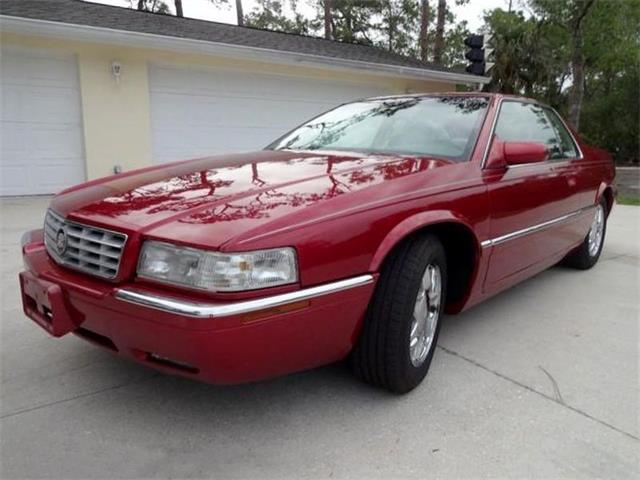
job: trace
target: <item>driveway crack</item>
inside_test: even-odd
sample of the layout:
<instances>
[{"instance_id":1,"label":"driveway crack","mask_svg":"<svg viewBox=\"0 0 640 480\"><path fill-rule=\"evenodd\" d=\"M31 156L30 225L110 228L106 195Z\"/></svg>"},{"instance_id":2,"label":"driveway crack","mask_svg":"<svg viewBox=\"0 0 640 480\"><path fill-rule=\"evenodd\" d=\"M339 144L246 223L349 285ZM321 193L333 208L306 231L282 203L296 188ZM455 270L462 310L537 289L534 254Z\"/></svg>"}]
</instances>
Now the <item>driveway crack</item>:
<instances>
[{"instance_id":1,"label":"driveway crack","mask_svg":"<svg viewBox=\"0 0 640 480\"><path fill-rule=\"evenodd\" d=\"M555 401L564 405L566 405L561 393L559 386L554 377L543 367L539 365L538 368L548 377L552 384L553 389L554 391Z\"/></svg>"},{"instance_id":2,"label":"driveway crack","mask_svg":"<svg viewBox=\"0 0 640 480\"><path fill-rule=\"evenodd\" d=\"M580 409L567 404L563 400L556 382L553 378L544 368L540 367L548 376L557 389L557 394L558 398L549 395L488 367L462 354L438 344L438 348L448 354L456 357L479 368L530 392L535 394L555 403L605 427L624 435L639 442L640 438L634 435L592 415Z\"/></svg>"},{"instance_id":3,"label":"driveway crack","mask_svg":"<svg viewBox=\"0 0 640 480\"><path fill-rule=\"evenodd\" d=\"M160 376L162 374L154 374L149 377L119 384L93 391L84 393L54 401L19 410L0 416L0 419L4 419L16 416L52 406L59 404L68 402L79 399L93 396L102 393L123 388L130 386L144 383Z\"/></svg>"}]
</instances>

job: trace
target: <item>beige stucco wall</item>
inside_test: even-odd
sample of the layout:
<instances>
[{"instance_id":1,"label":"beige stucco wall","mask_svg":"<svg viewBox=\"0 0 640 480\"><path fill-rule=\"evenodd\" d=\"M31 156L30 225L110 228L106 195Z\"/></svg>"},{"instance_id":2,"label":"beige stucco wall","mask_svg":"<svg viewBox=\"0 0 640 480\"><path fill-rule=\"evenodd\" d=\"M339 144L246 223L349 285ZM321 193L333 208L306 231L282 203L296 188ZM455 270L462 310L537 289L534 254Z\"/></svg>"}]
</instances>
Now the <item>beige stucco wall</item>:
<instances>
[{"instance_id":1,"label":"beige stucco wall","mask_svg":"<svg viewBox=\"0 0 640 480\"><path fill-rule=\"evenodd\" d=\"M125 170L151 165L151 138L149 113L148 72L145 60L123 51L116 57L123 67L120 81L116 82L111 73L111 64L114 59L114 52L106 50L78 50L78 63L81 89L86 159L86 169L89 179L113 173L113 167L118 164Z\"/></svg>"},{"instance_id":2,"label":"beige stucco wall","mask_svg":"<svg viewBox=\"0 0 640 480\"><path fill-rule=\"evenodd\" d=\"M167 51L62 40L6 33L1 33L0 40L2 44L15 45L42 50L50 49L77 55L81 93L87 178L91 179L111 174L115 165L120 165L125 170L151 165L152 159L148 70L149 63L164 63L194 67L221 68L247 72L273 73L314 78L328 78L339 81L386 86L393 92L399 93L455 90L455 85L450 83L420 81L391 77L378 76L365 72L354 72L304 66L277 65L270 63ZM117 61L123 66L120 81L116 82L111 71L112 61Z\"/></svg>"}]
</instances>

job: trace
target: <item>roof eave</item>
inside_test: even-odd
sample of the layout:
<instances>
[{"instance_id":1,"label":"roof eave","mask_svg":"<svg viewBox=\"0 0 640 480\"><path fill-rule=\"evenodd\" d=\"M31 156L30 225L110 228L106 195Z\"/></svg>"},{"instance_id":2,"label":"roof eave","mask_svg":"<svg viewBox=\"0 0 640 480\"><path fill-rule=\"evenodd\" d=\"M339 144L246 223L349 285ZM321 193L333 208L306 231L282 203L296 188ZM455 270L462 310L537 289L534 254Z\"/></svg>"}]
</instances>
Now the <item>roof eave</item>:
<instances>
[{"instance_id":1,"label":"roof eave","mask_svg":"<svg viewBox=\"0 0 640 480\"><path fill-rule=\"evenodd\" d=\"M12 16L0 15L0 29L4 32L53 37L61 39L172 51L186 53L193 53L271 62L290 65L322 66L328 68L363 72L375 75L407 78L417 80L427 80L466 84L485 84L489 82L489 78L460 73L376 63L302 53L214 42L146 33L66 23Z\"/></svg>"}]
</instances>

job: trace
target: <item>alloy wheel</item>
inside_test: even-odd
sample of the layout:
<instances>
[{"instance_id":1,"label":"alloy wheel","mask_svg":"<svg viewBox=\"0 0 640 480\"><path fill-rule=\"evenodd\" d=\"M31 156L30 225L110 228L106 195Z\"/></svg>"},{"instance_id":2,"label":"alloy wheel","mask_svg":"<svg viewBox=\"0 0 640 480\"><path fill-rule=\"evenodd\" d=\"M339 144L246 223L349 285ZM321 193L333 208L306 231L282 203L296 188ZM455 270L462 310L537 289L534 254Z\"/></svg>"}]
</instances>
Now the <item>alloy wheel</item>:
<instances>
[{"instance_id":1,"label":"alloy wheel","mask_svg":"<svg viewBox=\"0 0 640 480\"><path fill-rule=\"evenodd\" d=\"M442 294L442 276L438 265L429 264L425 270L416 299L413 312L413 319L410 331L409 346L410 360L415 367L419 367L425 360L432 346L434 340L440 313L440 305Z\"/></svg>"},{"instance_id":2,"label":"alloy wheel","mask_svg":"<svg viewBox=\"0 0 640 480\"><path fill-rule=\"evenodd\" d=\"M600 249L603 237L605 220L604 209L602 205L598 205L592 223L588 236L588 251L590 256L592 257L596 256Z\"/></svg>"}]
</instances>

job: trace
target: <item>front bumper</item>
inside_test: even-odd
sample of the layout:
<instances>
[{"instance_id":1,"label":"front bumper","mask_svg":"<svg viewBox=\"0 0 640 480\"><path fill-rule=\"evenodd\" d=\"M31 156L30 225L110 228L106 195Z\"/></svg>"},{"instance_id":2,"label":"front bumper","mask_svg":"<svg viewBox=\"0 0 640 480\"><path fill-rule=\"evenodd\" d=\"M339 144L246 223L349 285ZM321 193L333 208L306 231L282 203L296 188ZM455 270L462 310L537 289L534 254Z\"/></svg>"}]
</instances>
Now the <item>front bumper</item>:
<instances>
[{"instance_id":1,"label":"front bumper","mask_svg":"<svg viewBox=\"0 0 640 480\"><path fill-rule=\"evenodd\" d=\"M344 358L353 347L375 284L375 276L367 275L269 297L225 303L204 303L131 284L117 286L61 267L51 261L44 248L41 232L35 231L23 236L23 257L26 271L19 274L25 314L55 337L71 332L113 352L164 371L220 384L230 384L263 379L327 364Z\"/></svg>"}]
</instances>

